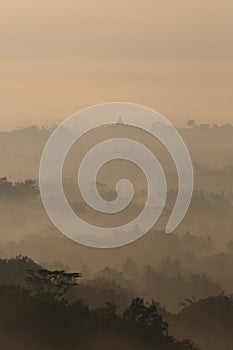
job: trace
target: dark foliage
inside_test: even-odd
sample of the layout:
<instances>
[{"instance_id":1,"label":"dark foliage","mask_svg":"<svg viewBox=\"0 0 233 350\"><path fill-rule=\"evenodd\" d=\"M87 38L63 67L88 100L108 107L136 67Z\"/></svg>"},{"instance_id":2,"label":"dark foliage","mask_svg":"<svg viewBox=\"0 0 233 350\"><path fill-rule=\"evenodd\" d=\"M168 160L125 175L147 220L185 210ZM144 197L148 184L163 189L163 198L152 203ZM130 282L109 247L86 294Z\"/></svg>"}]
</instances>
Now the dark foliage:
<instances>
[{"instance_id":1,"label":"dark foliage","mask_svg":"<svg viewBox=\"0 0 233 350\"><path fill-rule=\"evenodd\" d=\"M79 273L68 273L62 270L56 270L52 271L45 269L39 269L37 270L28 270L28 275L26 278L26 280L29 285L34 293L39 294L47 295L56 298L62 298L69 290L78 285L77 280L82 275Z\"/></svg>"},{"instance_id":2,"label":"dark foliage","mask_svg":"<svg viewBox=\"0 0 233 350\"><path fill-rule=\"evenodd\" d=\"M12 349L16 350L49 349L75 349L79 348L87 350L96 349L138 349L183 350L187 349L192 350L196 349L192 343L187 341L179 342L172 337L168 336L168 326L158 314L155 305L146 306L141 298L133 300L129 308L125 310L124 316L120 316L116 314L116 308L112 303L108 303L103 307L91 311L83 302L77 300L70 303L64 299L59 300L55 298L45 299L39 295L33 295L29 290L14 286L6 286L0 285L0 344L4 345L4 349Z\"/></svg>"}]
</instances>

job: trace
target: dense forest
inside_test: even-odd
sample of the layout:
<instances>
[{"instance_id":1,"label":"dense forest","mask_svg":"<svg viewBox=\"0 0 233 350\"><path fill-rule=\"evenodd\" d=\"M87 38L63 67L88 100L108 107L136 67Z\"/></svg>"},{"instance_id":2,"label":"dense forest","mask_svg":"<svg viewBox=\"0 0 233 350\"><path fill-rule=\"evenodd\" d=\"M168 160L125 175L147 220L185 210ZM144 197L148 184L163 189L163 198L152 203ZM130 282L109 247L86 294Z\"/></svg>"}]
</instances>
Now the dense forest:
<instances>
[{"instance_id":1,"label":"dense forest","mask_svg":"<svg viewBox=\"0 0 233 350\"><path fill-rule=\"evenodd\" d=\"M195 179L195 187L189 211L173 235L164 235L164 228L175 200L177 191L177 180L174 167L165 151L157 144L154 149L165 169L169 188L165 209L159 222L142 238L129 245L114 249L100 250L82 246L71 241L58 232L49 220L41 203L38 182L40 156L46 141L54 128L41 128L34 126L10 132L0 132L1 171L0 176L0 216L1 224L0 247L0 345L5 350L37 350L73 348L94 349L174 349L231 350L233 341L233 278L233 244L232 225L233 203L232 178L233 174L233 127L229 124L222 126L199 125L190 120L187 127L179 130L188 146L193 160ZM95 215L82 200L76 186L75 175L71 170L74 160L79 161L89 148L105 135L95 131L92 137L84 138L79 146L80 158L76 157L77 147L73 149L66 163L63 181L66 195L74 211L101 226L110 220L113 225L120 220L117 216L113 218ZM130 212L126 212L123 223L141 211L146 189L143 177L135 173L132 181L135 185L135 193ZM115 196L114 183L108 183L109 174L114 173L114 182L120 175L118 169L105 168L98 181L97 187L102 196L110 200ZM150 140L138 133L137 137L151 149ZM121 170L130 176L130 169L122 165ZM107 131L113 138L115 132L113 128Z\"/></svg>"},{"instance_id":2,"label":"dense forest","mask_svg":"<svg viewBox=\"0 0 233 350\"><path fill-rule=\"evenodd\" d=\"M155 300L148 302L139 297L130 299L127 306L122 309L118 308L117 300L112 301L113 293L119 293L120 289L116 284L111 286L112 290L101 284L95 286L104 296L105 301L101 306L97 306L96 299L97 294L94 290L90 293L91 286L89 281L81 282L81 273L68 273L63 270L51 270L45 269L26 257L21 256L14 259L0 259L0 274L1 278L0 291L0 305L1 309L0 320L0 338L1 346L5 349L58 349L82 347L86 349L148 349L194 350L199 348L224 349L231 349L233 320L233 298L222 294L197 300L185 299L178 313L170 313ZM89 303L85 298L89 291ZM197 342L198 348L190 338ZM185 337L182 341L175 339ZM86 293L83 292L86 287Z\"/></svg>"}]
</instances>

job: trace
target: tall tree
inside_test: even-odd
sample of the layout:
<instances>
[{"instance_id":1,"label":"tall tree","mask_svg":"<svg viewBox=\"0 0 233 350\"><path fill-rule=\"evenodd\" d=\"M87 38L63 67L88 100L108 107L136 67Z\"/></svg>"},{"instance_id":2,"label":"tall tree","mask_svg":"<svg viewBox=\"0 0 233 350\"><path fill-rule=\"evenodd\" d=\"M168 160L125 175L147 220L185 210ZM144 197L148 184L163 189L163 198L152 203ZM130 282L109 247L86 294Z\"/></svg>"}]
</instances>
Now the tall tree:
<instances>
[{"instance_id":1,"label":"tall tree","mask_svg":"<svg viewBox=\"0 0 233 350\"><path fill-rule=\"evenodd\" d=\"M72 273L67 273L63 270L55 270L53 271L45 269L39 269L37 270L28 270L28 275L26 280L29 285L34 293L39 294L46 294L55 298L62 298L70 289L74 287L78 284L78 280L81 276L81 274L76 272Z\"/></svg>"}]
</instances>

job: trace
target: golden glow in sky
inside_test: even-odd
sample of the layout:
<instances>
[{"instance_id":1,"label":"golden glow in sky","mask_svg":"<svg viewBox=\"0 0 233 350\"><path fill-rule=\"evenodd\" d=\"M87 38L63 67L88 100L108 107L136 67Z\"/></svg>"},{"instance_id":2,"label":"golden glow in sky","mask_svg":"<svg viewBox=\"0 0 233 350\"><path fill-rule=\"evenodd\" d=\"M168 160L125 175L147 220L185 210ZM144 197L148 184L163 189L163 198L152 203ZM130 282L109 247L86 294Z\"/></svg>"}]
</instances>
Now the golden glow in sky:
<instances>
[{"instance_id":1,"label":"golden glow in sky","mask_svg":"<svg viewBox=\"0 0 233 350\"><path fill-rule=\"evenodd\" d=\"M61 121L81 108L91 105L111 101L127 101L149 106L157 110L177 125L182 125L189 119L194 119L198 122L220 123L233 122L232 105L233 70L233 46L232 42L233 24L233 2L229 0L188 0L178 0L116 1L110 0L74 1L70 0L62 1L15 0L2 3L0 17L0 91L1 97L0 112L1 120L0 129L14 128L30 124L48 124Z\"/></svg>"}]
</instances>

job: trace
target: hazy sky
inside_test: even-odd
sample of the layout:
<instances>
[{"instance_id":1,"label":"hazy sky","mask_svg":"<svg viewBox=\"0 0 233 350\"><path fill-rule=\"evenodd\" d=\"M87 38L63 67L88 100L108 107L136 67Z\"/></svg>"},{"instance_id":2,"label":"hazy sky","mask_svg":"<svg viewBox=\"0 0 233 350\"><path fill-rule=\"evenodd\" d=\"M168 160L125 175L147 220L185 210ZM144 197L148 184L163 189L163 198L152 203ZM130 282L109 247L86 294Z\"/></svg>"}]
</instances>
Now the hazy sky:
<instances>
[{"instance_id":1,"label":"hazy sky","mask_svg":"<svg viewBox=\"0 0 233 350\"><path fill-rule=\"evenodd\" d=\"M68 0L64 1L46 0L10 0L2 2L0 16L0 129L14 128L34 123L43 124L61 121L81 108L94 104L111 101L129 101L153 107L177 125L183 124L191 118L199 122L220 123L233 122L233 60L233 0L130 0L126 1L100 0Z\"/></svg>"}]
</instances>

